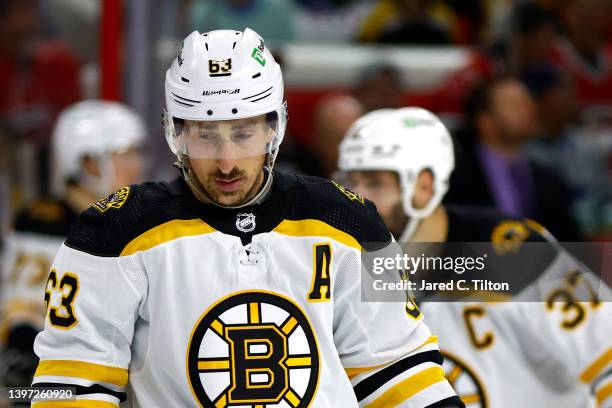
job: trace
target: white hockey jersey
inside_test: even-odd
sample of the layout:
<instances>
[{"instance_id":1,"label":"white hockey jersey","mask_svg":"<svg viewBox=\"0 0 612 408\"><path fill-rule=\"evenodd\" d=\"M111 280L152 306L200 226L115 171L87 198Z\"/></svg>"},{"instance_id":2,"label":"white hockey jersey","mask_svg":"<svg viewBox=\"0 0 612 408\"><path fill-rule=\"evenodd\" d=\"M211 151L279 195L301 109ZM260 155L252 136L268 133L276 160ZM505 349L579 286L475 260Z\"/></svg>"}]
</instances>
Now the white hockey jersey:
<instances>
[{"instance_id":1,"label":"white hockey jersey","mask_svg":"<svg viewBox=\"0 0 612 408\"><path fill-rule=\"evenodd\" d=\"M551 255L549 261L533 280L512 298L498 298L488 302L426 302L419 304L429 326L440 338L440 348L445 358L444 366L447 377L468 408L569 408L612 407L612 304L603 300L611 299L610 288L585 271L583 266L559 246L549 233L533 222L521 222L497 217L485 212L449 207L450 240L468 242L490 240L495 245L513 244L516 248L540 241L547 241ZM537 297L544 301L534 302Z\"/></svg>"},{"instance_id":2,"label":"white hockey jersey","mask_svg":"<svg viewBox=\"0 0 612 408\"><path fill-rule=\"evenodd\" d=\"M153 408L182 407L450 407L463 406L444 376L436 337L431 334L420 314L407 315L405 305L396 303L367 303L360 300L360 251L366 242L389 241L389 234L370 202L326 180L275 173L273 193L261 204L230 211L197 202L181 179L169 184L148 183L124 188L85 212L54 260L46 290L48 314L45 329L36 339L35 350L41 360L34 379L34 385L64 384L77 386L78 400L74 406L100 407L125 406ZM53 402L41 402L33 407L55 406Z\"/></svg>"}]
</instances>

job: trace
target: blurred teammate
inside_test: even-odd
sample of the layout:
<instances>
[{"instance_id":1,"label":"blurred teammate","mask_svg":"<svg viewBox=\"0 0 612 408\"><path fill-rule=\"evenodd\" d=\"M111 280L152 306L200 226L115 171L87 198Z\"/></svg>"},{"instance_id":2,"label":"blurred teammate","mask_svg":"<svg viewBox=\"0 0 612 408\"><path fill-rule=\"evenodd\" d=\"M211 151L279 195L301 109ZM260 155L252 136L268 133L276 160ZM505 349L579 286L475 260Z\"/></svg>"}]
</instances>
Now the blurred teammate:
<instances>
[{"instance_id":1,"label":"blurred teammate","mask_svg":"<svg viewBox=\"0 0 612 408\"><path fill-rule=\"evenodd\" d=\"M420 306L440 339L447 376L468 407L588 407L595 398L602 407L612 406L612 351L611 306L592 295L598 288L575 260L564 251L547 231L532 221L503 215L487 208L441 205L455 161L452 142L444 125L430 112L416 108L375 111L359 119L347 134L340 148L339 168L346 173L353 191L372 200L391 231L401 242L491 242L492 247L518 250L518 257L532 243L539 242L537 258L526 260L534 264L544 259L541 269L525 268L538 274L524 277L524 271L516 270L507 278L517 282L522 277L528 279L510 301L503 302L436 302L423 298ZM545 302L527 302L535 289L543 288ZM501 251L499 262L512 262L513 255ZM609 295L608 288L601 288L603 294ZM552 287L543 284L553 282Z\"/></svg>"},{"instance_id":2,"label":"blurred teammate","mask_svg":"<svg viewBox=\"0 0 612 408\"><path fill-rule=\"evenodd\" d=\"M39 198L23 209L16 219L12 235L8 237L2 268L3 274L0 286L0 342L4 347L0 369L0 382L12 385L29 385L38 361L33 352L34 337L44 326L45 307L41 297L53 258L81 212L97 200L124 185L140 181L143 173L143 162L140 150L143 146L145 135L144 123L130 108L118 103L92 100L71 105L61 113L52 136L53 171L52 178L55 196Z\"/></svg>"},{"instance_id":3,"label":"blurred teammate","mask_svg":"<svg viewBox=\"0 0 612 408\"><path fill-rule=\"evenodd\" d=\"M437 344L419 314L408 314L403 303L361 303L359 252L365 242L390 242L390 234L370 202L357 201L344 189L324 179L286 174L273 170L287 120L281 70L261 37L250 29L190 33L166 74L164 123L169 147L176 154L181 176L170 183L147 183L123 188L84 212L53 262L46 293L48 316L44 331L36 338L35 351L41 360L33 384L77 385L78 403L84 406L117 406L125 399L132 407L307 407L406 406L418 408L464 406L444 378ZM34 407L55 406L50 401Z\"/></svg>"}]
</instances>

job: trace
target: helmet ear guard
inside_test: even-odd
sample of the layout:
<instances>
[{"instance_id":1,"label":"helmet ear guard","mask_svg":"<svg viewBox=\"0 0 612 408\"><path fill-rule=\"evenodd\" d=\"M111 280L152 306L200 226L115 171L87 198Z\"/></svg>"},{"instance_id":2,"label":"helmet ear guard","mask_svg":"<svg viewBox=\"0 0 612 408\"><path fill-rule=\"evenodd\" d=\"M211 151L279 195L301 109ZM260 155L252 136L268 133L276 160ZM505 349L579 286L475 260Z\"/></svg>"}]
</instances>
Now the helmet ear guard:
<instances>
[{"instance_id":1,"label":"helmet ear guard","mask_svg":"<svg viewBox=\"0 0 612 408\"><path fill-rule=\"evenodd\" d=\"M405 183L402 188L403 198L403 207L406 214L412 218L416 218L421 219L429 216L441 202L448 189L448 183L438 177L434 169L428 167L424 167L419 170L411 177L411 181ZM433 178L433 193L425 207L421 208L414 207L414 193L418 179L418 178L423 171L430 171Z\"/></svg>"}]
</instances>

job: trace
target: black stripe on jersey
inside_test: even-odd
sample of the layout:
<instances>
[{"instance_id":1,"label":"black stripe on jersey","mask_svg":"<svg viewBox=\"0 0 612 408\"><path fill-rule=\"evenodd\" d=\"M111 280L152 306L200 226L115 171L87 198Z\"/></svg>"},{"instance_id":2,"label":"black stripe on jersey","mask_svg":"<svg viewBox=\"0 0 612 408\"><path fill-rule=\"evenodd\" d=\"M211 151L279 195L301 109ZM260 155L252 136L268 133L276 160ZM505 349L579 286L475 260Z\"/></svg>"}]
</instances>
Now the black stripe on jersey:
<instances>
[{"instance_id":1,"label":"black stripe on jersey","mask_svg":"<svg viewBox=\"0 0 612 408\"><path fill-rule=\"evenodd\" d=\"M606 382L610 379L612 379L612 368L609 369L598 376L595 379L592 383L591 389L594 390L598 388L602 383Z\"/></svg>"},{"instance_id":2,"label":"black stripe on jersey","mask_svg":"<svg viewBox=\"0 0 612 408\"><path fill-rule=\"evenodd\" d=\"M84 386L72 384L62 383L36 383L31 386L39 388L54 388L58 387L67 388L76 388L76 395L80 396L84 395L93 394L107 394L119 399L123 403L126 399L126 393L114 391L100 385L96 384L89 386Z\"/></svg>"},{"instance_id":3,"label":"black stripe on jersey","mask_svg":"<svg viewBox=\"0 0 612 408\"><path fill-rule=\"evenodd\" d=\"M465 405L458 396L453 396L437 402L426 407L424 408L465 408Z\"/></svg>"},{"instance_id":4,"label":"black stripe on jersey","mask_svg":"<svg viewBox=\"0 0 612 408\"><path fill-rule=\"evenodd\" d=\"M440 352L436 350L432 350L407 357L396 362L363 380L353 387L358 401L361 401L398 375L420 364L428 362L433 362L439 365L443 364L443 358Z\"/></svg>"}]
</instances>

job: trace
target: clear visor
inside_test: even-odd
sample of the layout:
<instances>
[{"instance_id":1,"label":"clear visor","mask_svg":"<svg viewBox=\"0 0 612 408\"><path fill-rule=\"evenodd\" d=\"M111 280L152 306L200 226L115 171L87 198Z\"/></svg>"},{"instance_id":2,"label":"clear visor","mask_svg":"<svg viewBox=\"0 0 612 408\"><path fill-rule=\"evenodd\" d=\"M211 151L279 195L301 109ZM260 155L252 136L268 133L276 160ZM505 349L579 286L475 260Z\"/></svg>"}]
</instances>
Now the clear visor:
<instances>
[{"instance_id":1,"label":"clear visor","mask_svg":"<svg viewBox=\"0 0 612 408\"><path fill-rule=\"evenodd\" d=\"M177 119L164 112L164 124L168 141L176 154L181 154L188 157L198 159L237 159L264 155L272 152L280 143L284 129L284 120L283 113L279 110L254 117L229 120L210 121Z\"/></svg>"}]
</instances>

